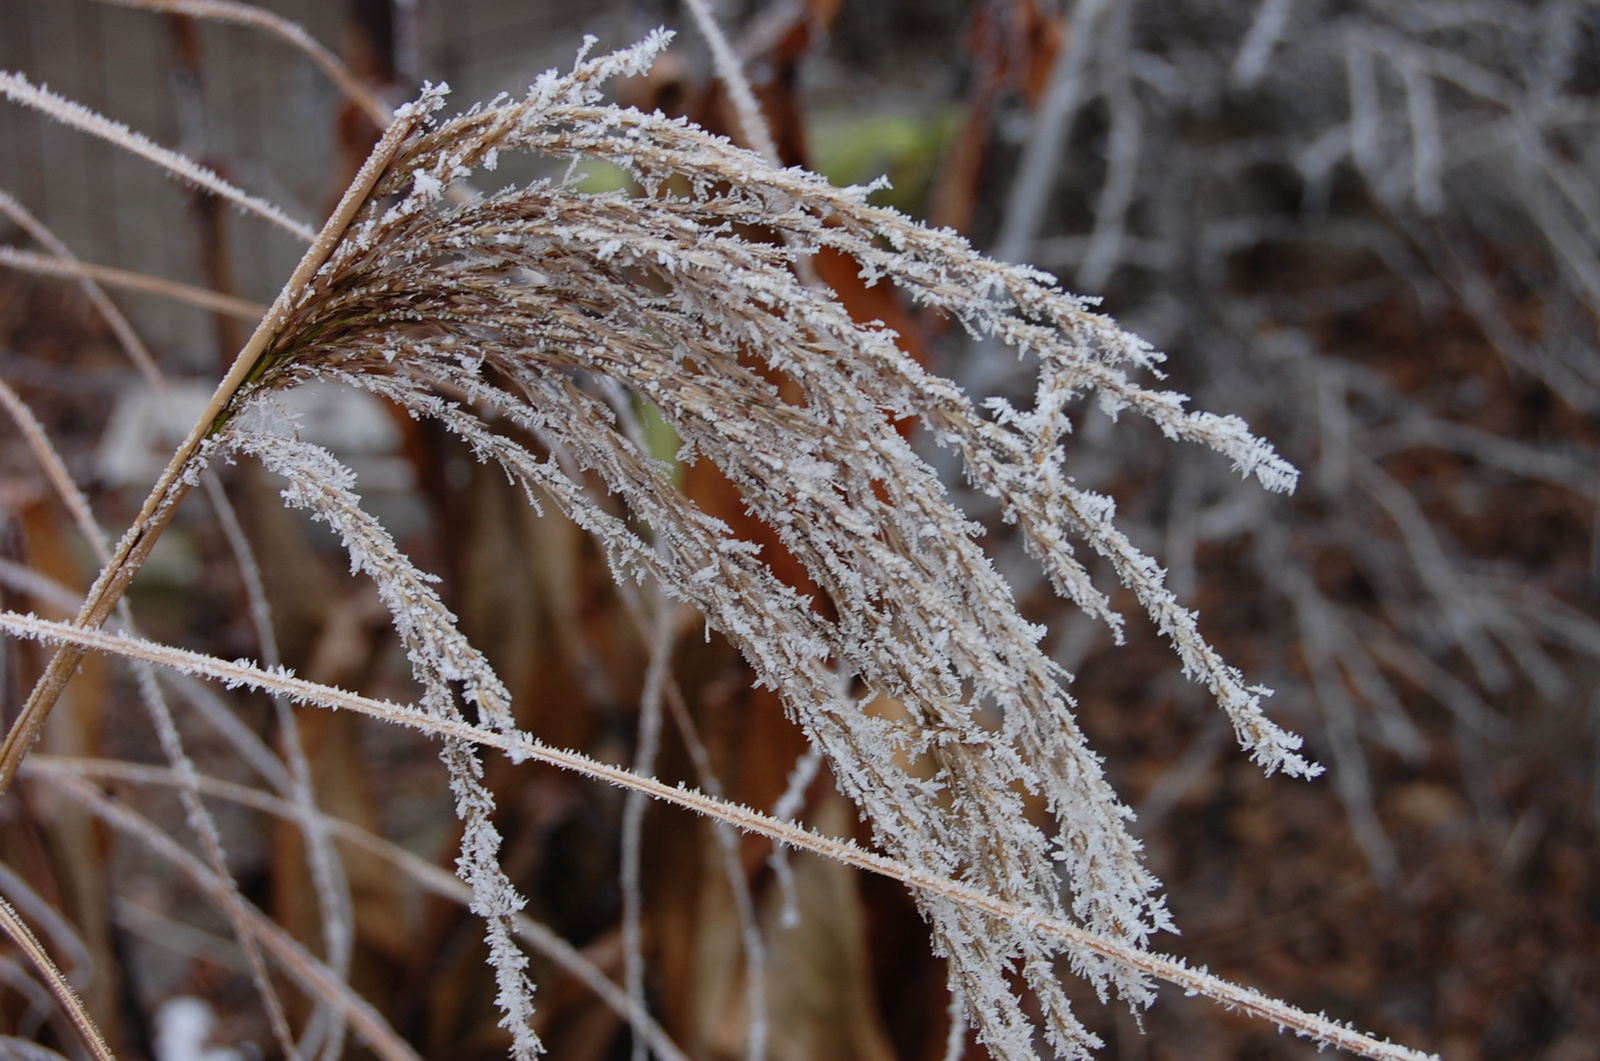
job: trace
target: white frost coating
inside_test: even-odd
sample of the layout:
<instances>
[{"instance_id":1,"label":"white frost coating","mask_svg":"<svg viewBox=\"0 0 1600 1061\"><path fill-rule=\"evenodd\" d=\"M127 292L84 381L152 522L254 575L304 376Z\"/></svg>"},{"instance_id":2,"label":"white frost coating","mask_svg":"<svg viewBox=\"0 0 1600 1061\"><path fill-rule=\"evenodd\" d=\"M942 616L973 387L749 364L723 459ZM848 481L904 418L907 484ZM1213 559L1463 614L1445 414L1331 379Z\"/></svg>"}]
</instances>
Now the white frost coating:
<instances>
[{"instance_id":1,"label":"white frost coating","mask_svg":"<svg viewBox=\"0 0 1600 1061\"><path fill-rule=\"evenodd\" d=\"M17 103L34 108L62 123L101 138L153 162L178 178L203 188L231 202L240 209L258 215L307 243L314 241L315 233L309 226L288 217L277 206L243 191L224 180L213 171L176 152L161 147L140 134L44 87L32 85L21 75L0 71L0 93Z\"/></svg>"},{"instance_id":2,"label":"white frost coating","mask_svg":"<svg viewBox=\"0 0 1600 1061\"><path fill-rule=\"evenodd\" d=\"M249 454L290 481L282 496L293 507L305 509L339 533L351 558L352 569L372 576L407 651L416 680L424 687L423 706L434 718L464 720L448 682L461 681L466 702L476 705L482 723L497 732L515 732L508 693L487 662L455 628L455 619L429 584L438 579L415 568L377 521L359 507L359 499L352 491L354 475L325 450L291 438L236 429L225 435L220 444L229 451ZM470 742L448 739L441 750L463 829L457 874L473 889L472 911L483 919L498 989L496 1002L503 1014L499 1025L512 1033L514 1057L529 1061L543 1050L531 1025L533 985L526 975L527 958L514 941L513 918L525 904L501 870L497 858L501 838L492 823L494 800L482 783L482 766Z\"/></svg>"},{"instance_id":3,"label":"white frost coating","mask_svg":"<svg viewBox=\"0 0 1600 1061\"><path fill-rule=\"evenodd\" d=\"M1283 1030L1380 1061L1437 1061L1436 1057L1361 1034L1348 1025L1299 1010L1253 990L1229 983L1176 959L1167 958L1097 936L1063 920L1016 905L978 889L868 851L852 841L842 842L796 827L744 807L678 786L672 787L569 751L552 748L521 734L507 736L461 722L437 719L416 707L375 700L246 664L230 664L211 656L12 612L0 612L0 628L13 635L55 644L71 644L212 678L230 687L248 687L285 695L296 702L352 711L452 740L472 742L510 752L519 749L526 757L651 796L767 838L828 857L843 864L887 876L911 886L935 905L962 905L1039 935L1144 971L1193 995L1204 995L1233 1010L1270 1021ZM190 862L199 873L208 875L194 858L172 844L169 860ZM114 821L126 821L126 816L109 814L117 805L104 802L97 812ZM372 1022L369 1031L386 1030L380 1019ZM170 844L158 831L151 842ZM362 1013L359 1002L349 1008L353 1014ZM405 1056L403 1042L392 1056Z\"/></svg>"},{"instance_id":4,"label":"white frost coating","mask_svg":"<svg viewBox=\"0 0 1600 1061\"><path fill-rule=\"evenodd\" d=\"M971 483L994 497L1059 592L1118 630L1121 622L1073 549L1078 542L1105 558L1172 643L1185 673L1213 691L1245 749L1269 771L1314 774L1295 738L1266 718L1256 690L1206 643L1164 583L1164 573L1114 526L1111 501L1074 487L1062 467L1076 397L1148 419L1170 438L1204 444L1273 491L1293 489L1297 473L1237 418L1185 410L1185 397L1133 382L1161 356L1035 269L987 260L951 231L933 231L804 171L780 169L684 121L603 104L603 81L643 71L669 38L659 31L636 47L540 75L526 96L439 119L440 89L411 106L420 123L283 326L257 391L288 388L319 377L360 387L441 424L597 538L618 580L657 579L668 597L691 603L745 654L761 684L773 687L895 859L1138 949L1171 921L1119 801L1078 729L1060 671L1038 648L1041 629L1023 620L969 520L895 426L910 415L961 458ZM285 498L333 525L388 603L433 718L460 719L449 682L461 682L487 729L514 733L506 692L427 583L355 498L348 472L315 446L236 429L221 441L289 477ZM1084 1057L1095 1041L1072 1014L1054 967L1060 956L1098 988L1141 1006L1153 996L1143 973L968 906L924 895L920 902L978 1036L1003 1061L1033 1058L1036 1032L1014 985L1019 976L1038 1003L1042 1034L1061 1058ZM826 249L849 256L866 274L1035 360L1039 384L1029 411L994 403L988 418L955 385L912 362L881 323L858 324L829 293L799 282L794 265ZM616 395L649 396L688 454L712 461L832 606L823 610L775 575L762 551L687 499L617 421ZM524 1057L534 1049L526 980L505 924L519 903L493 861L497 845L475 755L454 743L444 751L466 829L460 866L488 923L505 1019ZM453 205L441 190L510 150L617 165L652 195L580 195L564 184L540 183ZM839 690L845 674L900 708L879 717ZM541 458L482 417L494 416L541 441ZM1029 791L1043 797L1050 824L1034 825L1022 802ZM626 519L590 496L594 482L627 504ZM749 358L790 381L789 401ZM776 231L781 242L749 242L737 232ZM979 721L977 708L1004 720L996 733ZM896 764L925 764L926 778Z\"/></svg>"}]
</instances>

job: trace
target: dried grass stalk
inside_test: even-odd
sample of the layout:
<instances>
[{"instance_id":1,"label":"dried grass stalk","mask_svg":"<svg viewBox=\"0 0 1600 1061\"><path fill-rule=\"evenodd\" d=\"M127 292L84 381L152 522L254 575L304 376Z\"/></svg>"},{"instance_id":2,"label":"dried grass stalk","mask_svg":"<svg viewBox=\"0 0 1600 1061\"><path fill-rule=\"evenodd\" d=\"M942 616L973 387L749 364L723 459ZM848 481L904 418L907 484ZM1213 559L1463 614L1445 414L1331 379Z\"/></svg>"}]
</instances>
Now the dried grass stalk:
<instances>
[{"instance_id":1,"label":"dried grass stalk","mask_svg":"<svg viewBox=\"0 0 1600 1061\"><path fill-rule=\"evenodd\" d=\"M254 324L266 313L266 307L241 298L137 272L41 255L8 247L0 247L0 265L36 274L95 281L115 287L163 296L203 308L230 315Z\"/></svg>"},{"instance_id":2,"label":"dried grass stalk","mask_svg":"<svg viewBox=\"0 0 1600 1061\"><path fill-rule=\"evenodd\" d=\"M229 661L177 648L9 612L0 612L0 629L11 635L57 644L75 644L94 651L147 662L240 687L283 695L296 702L350 711L438 736L496 749L517 761L537 761L648 796L747 831L905 884L917 892L959 904L1060 945L1079 948L1177 986L1316 1041L1381 1061L1438 1061L1429 1055L1362 1034L1324 1016L1310 1014L1249 988L1227 982L1202 969L1090 933L1068 921L1013 904L964 883L937 875L744 807L603 763L577 752L556 749L521 734L505 735L462 721L436 718L417 706L381 701L294 677L283 671L268 671L244 661Z\"/></svg>"},{"instance_id":3,"label":"dried grass stalk","mask_svg":"<svg viewBox=\"0 0 1600 1061\"><path fill-rule=\"evenodd\" d=\"M524 957L511 939L521 902L500 869L477 745L562 765L911 884L971 1022L994 1056L1011 1061L1034 1057L1035 1033L1013 976L1037 999L1044 1036L1061 1058L1084 1058L1097 1040L1074 1018L1054 966L1062 956L1101 993L1148 1005L1155 976L1371 1057L1416 1056L1148 953L1149 935L1172 924L1120 803L1078 730L1060 670L1037 647L1042 630L1023 620L965 516L896 425L909 416L962 459L969 482L995 499L1060 593L1119 631L1121 621L1074 552L1073 537L1105 559L1171 642L1186 673L1216 696L1243 747L1269 772L1315 775L1296 738L1269 720L1254 689L1203 640L1156 564L1115 527L1113 502L1076 487L1062 469L1071 401L1089 394L1109 413L1135 412L1173 439L1203 443L1272 490L1292 490L1298 474L1238 419L1186 411L1184 396L1134 383L1129 371L1154 371L1161 356L1034 269L985 259L953 232L931 230L801 170L784 169L684 121L602 103L607 79L642 73L670 38L659 30L639 46L542 75L522 100L502 98L443 119L445 89L428 87L394 122L173 460L71 629L7 615L5 628L65 645L24 712L35 728L86 646L94 645L318 703L354 707L440 735L464 832L459 868L485 921L505 1028L520 1059L538 1052ZM541 746L514 730L507 692L418 570L360 504L349 470L272 422L272 394L318 378L358 386L445 426L526 489L531 504L552 503L600 541L617 580L652 578L733 642L829 762L839 787L857 802L887 856L871 854L734 806ZM377 582L424 693L417 708L383 705L265 671L94 634L177 501L209 461L247 453L289 479L284 498L336 529L356 567ZM854 258L862 272L1038 364L1033 408L992 401L980 412L953 383L922 370L882 325L856 323L829 294L797 280L797 267L824 249ZM711 460L804 568L822 601L780 581L753 544L699 509L634 441L608 400L618 392L654 405L683 442L679 461ZM565 182L541 182L479 198L445 194L507 151L619 165L643 194L583 195ZM3 784L32 739L14 730L0 766ZM866 709L877 696L904 706L898 721ZM1039 796L1049 821L1030 819L1025 795Z\"/></svg>"},{"instance_id":4,"label":"dried grass stalk","mask_svg":"<svg viewBox=\"0 0 1600 1061\"><path fill-rule=\"evenodd\" d=\"M116 1061L102 1035L68 981L27 926L4 899L0 899L0 929L26 954L73 1025L96 1061Z\"/></svg>"}]
</instances>

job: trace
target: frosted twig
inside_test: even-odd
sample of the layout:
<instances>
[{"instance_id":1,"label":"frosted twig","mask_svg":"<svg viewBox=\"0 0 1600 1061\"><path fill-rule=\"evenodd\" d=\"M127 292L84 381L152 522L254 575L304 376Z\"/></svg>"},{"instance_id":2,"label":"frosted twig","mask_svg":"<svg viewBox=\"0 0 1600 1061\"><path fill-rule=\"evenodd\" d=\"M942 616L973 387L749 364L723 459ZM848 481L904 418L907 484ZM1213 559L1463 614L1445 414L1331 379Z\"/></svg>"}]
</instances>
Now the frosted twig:
<instances>
[{"instance_id":1,"label":"frosted twig","mask_svg":"<svg viewBox=\"0 0 1600 1061\"><path fill-rule=\"evenodd\" d=\"M309 510L314 518L328 523L343 540L354 570L364 571L374 580L412 664L413 676L424 689L423 705L438 717L461 718L449 681L458 681L486 724L502 730L514 730L508 692L486 660L457 630L453 616L428 584L432 580L414 566L384 529L359 506L359 498L351 490L355 477L323 449L284 437L234 429L225 437L228 450L250 454L291 483L280 495L292 506ZM482 784L481 766L469 744L446 740L441 756L451 775L451 789L464 827L458 869L475 891L473 911L483 917L503 1013L501 1024L513 1035L513 1051L520 1061L534 1057L542 1049L531 1026L533 985L523 971L527 961L511 941L510 919L525 905L497 862L500 836L492 822L493 796Z\"/></svg>"},{"instance_id":2,"label":"frosted twig","mask_svg":"<svg viewBox=\"0 0 1600 1061\"><path fill-rule=\"evenodd\" d=\"M793 821L804 806L807 790L818 774L822 763L822 756L813 748L808 747L790 771L785 790L772 808L772 816L781 821ZM780 889L782 905L779 921L780 926L787 929L797 927L801 922L793 871L789 861L787 848L780 844L775 844L768 860Z\"/></svg>"},{"instance_id":3,"label":"frosted twig","mask_svg":"<svg viewBox=\"0 0 1600 1061\"><path fill-rule=\"evenodd\" d=\"M1062 151L1069 136L1073 119L1086 94L1085 84L1101 18L1115 0L1075 0L1067 43L1055 60L1046 93L1033 120L1032 129L1007 200L1002 227L992 253L1000 261L1017 262L1028 260L1041 225Z\"/></svg>"},{"instance_id":4,"label":"frosted twig","mask_svg":"<svg viewBox=\"0 0 1600 1061\"><path fill-rule=\"evenodd\" d=\"M1352 37L1347 39L1345 49L1350 109L1349 131L1352 155L1357 165L1369 180L1377 180L1382 166L1382 110L1375 62L1371 51Z\"/></svg>"},{"instance_id":5,"label":"frosted twig","mask_svg":"<svg viewBox=\"0 0 1600 1061\"><path fill-rule=\"evenodd\" d=\"M1110 112L1111 126L1109 134L1106 177L1095 205L1095 225L1076 280L1080 288L1091 293L1103 289L1121 260L1127 212L1132 202L1137 181L1142 119L1128 67L1130 3L1124 3L1112 12L1103 43L1104 89Z\"/></svg>"},{"instance_id":6,"label":"frosted twig","mask_svg":"<svg viewBox=\"0 0 1600 1061\"><path fill-rule=\"evenodd\" d=\"M766 1061L769 1035L766 978L766 947L760 928L759 913L755 907L752 893L741 862L739 836L737 831L725 823L713 822L713 833L718 845L725 876L733 883L732 892L740 927L740 934L745 960L745 996L748 1011L746 1057L751 1061Z\"/></svg>"},{"instance_id":7,"label":"frosted twig","mask_svg":"<svg viewBox=\"0 0 1600 1061\"><path fill-rule=\"evenodd\" d=\"M1425 1061L1432 1056L1365 1036L1327 1018L1309 1014L1247 988L1232 985L1204 971L1091 933L1070 923L997 898L972 887L777 820L759 812L610 766L576 752L554 749L520 734L503 734L453 719L436 717L417 708L372 699L251 665L58 622L0 611L0 628L13 635L134 658L237 685L284 694L297 701L352 711L447 738L500 749L516 760L535 760L625 788L644 791L655 799L724 821L740 828L901 882L922 891L1128 966L1322 1042L1380 1061Z\"/></svg>"},{"instance_id":8,"label":"frosted twig","mask_svg":"<svg viewBox=\"0 0 1600 1061\"><path fill-rule=\"evenodd\" d=\"M947 1010L948 1026L944 1061L960 1061L964 1055L968 1030L966 1020L966 1004L958 983L952 986Z\"/></svg>"},{"instance_id":9,"label":"frosted twig","mask_svg":"<svg viewBox=\"0 0 1600 1061\"><path fill-rule=\"evenodd\" d=\"M1469 94L1512 111L1529 111L1527 93L1513 81L1464 56L1422 44L1396 33L1368 25L1358 25L1350 31L1351 38L1370 50L1381 53L1403 68L1410 66L1452 83Z\"/></svg>"},{"instance_id":10,"label":"frosted twig","mask_svg":"<svg viewBox=\"0 0 1600 1061\"><path fill-rule=\"evenodd\" d=\"M1278 584L1293 605L1315 697L1322 709L1329 746L1336 764L1334 780L1355 837L1379 883L1387 887L1396 881L1399 865L1392 846L1375 813L1365 756L1359 743L1355 709L1334 662L1336 634L1328 605L1321 599L1309 577L1290 561L1276 535L1268 534L1262 548L1261 570Z\"/></svg>"},{"instance_id":11,"label":"frosted twig","mask_svg":"<svg viewBox=\"0 0 1600 1061\"><path fill-rule=\"evenodd\" d=\"M777 149L761 108L742 69L742 64L717 22L706 0L684 0L711 52L716 70L733 104L744 139L755 151L773 165L780 164Z\"/></svg>"},{"instance_id":12,"label":"frosted twig","mask_svg":"<svg viewBox=\"0 0 1600 1061\"><path fill-rule=\"evenodd\" d=\"M91 549L103 564L109 557L104 536L93 516L86 499L76 485L62 460L29 408L9 385L0 379L0 403L18 429L61 501Z\"/></svg>"},{"instance_id":13,"label":"frosted twig","mask_svg":"<svg viewBox=\"0 0 1600 1061\"><path fill-rule=\"evenodd\" d=\"M641 935L641 890L640 867L643 816L648 806L648 798L641 792L629 792L625 801L621 826L621 883L623 894L623 910L621 931L626 989L631 1004L640 1009L645 1007L644 962ZM639 704L639 718L633 771L643 776L653 776L659 746L663 685L669 672L673 641L676 630L671 607L663 600L658 600L653 625L648 638L649 660ZM646 1061L647 1043L636 1037L632 1045L633 1061Z\"/></svg>"},{"instance_id":14,"label":"frosted twig","mask_svg":"<svg viewBox=\"0 0 1600 1061\"><path fill-rule=\"evenodd\" d=\"M765 1050L767 1004L765 946L750 885L741 860L738 832L725 823L714 820L711 824L723 871L734 901L746 963L746 1000L750 1016L747 1055L753 1056ZM670 711L693 765L700 787L715 798L723 798L723 789L680 689L669 668L661 683L660 696ZM657 594L658 617L652 622L635 587L621 582L617 590L641 636L654 645L660 634L661 612L672 610L675 606ZM652 647L652 668L660 646ZM645 693L649 692L650 672L647 668Z\"/></svg>"},{"instance_id":15,"label":"frosted twig","mask_svg":"<svg viewBox=\"0 0 1600 1061\"><path fill-rule=\"evenodd\" d=\"M76 993L28 927L4 899L0 899L0 927L27 956L75 1027L82 1041L89 1049L97 1061L116 1061L101 1033Z\"/></svg>"},{"instance_id":16,"label":"frosted twig","mask_svg":"<svg viewBox=\"0 0 1600 1061\"><path fill-rule=\"evenodd\" d=\"M300 825L318 906L329 969L342 978L348 976L354 941L354 917L348 883L341 860L329 840L323 816L318 813L311 772L292 706L279 697L271 698L287 768L288 794L301 809ZM248 609L261 648L262 662L270 668L281 664L271 613L255 554L218 477L209 470L202 479L208 500L235 557L246 594ZM319 1001L318 1016L307 1029L304 1039L331 1020L322 1054L324 1061L334 1061L343 1046L344 1028L342 1021Z\"/></svg>"},{"instance_id":17,"label":"frosted twig","mask_svg":"<svg viewBox=\"0 0 1600 1061\"><path fill-rule=\"evenodd\" d=\"M62 123L102 139L154 163L178 178L200 187L228 201L248 213L255 214L309 244L316 236L309 226L290 218L274 205L233 186L209 169L178 153L157 145L142 135L79 104L61 97L47 88L33 86L23 75L0 71L0 92L14 102L31 107Z\"/></svg>"},{"instance_id":18,"label":"frosted twig","mask_svg":"<svg viewBox=\"0 0 1600 1061\"><path fill-rule=\"evenodd\" d=\"M1443 209L1444 197L1441 183L1442 153L1435 95L1432 79L1429 75L1408 65L1402 65L1400 69L1405 87L1408 114L1411 128L1414 195L1419 208L1425 215L1435 215Z\"/></svg>"},{"instance_id":19,"label":"frosted twig","mask_svg":"<svg viewBox=\"0 0 1600 1061\"><path fill-rule=\"evenodd\" d=\"M1249 89L1257 84L1265 72L1272 52L1282 38L1292 10L1293 0L1261 0L1250 28L1238 52L1230 73L1232 84L1238 89Z\"/></svg>"},{"instance_id":20,"label":"frosted twig","mask_svg":"<svg viewBox=\"0 0 1600 1061\"><path fill-rule=\"evenodd\" d=\"M797 760L788 777L785 789L773 807L772 813L775 818L787 821L795 819L805 804L807 791L818 775L823 761L822 756L809 747Z\"/></svg>"},{"instance_id":21,"label":"frosted twig","mask_svg":"<svg viewBox=\"0 0 1600 1061\"><path fill-rule=\"evenodd\" d=\"M268 973L256 935L252 929L246 901L239 892L237 882L228 869L220 833L213 818L201 799L195 781L197 772L182 743L180 735L155 678L153 667L147 663L137 663L134 668L139 690L163 751L180 782L179 793L189 827L200 841L214 876L220 886L213 895L229 918L249 969L251 978L262 1001L279 1048L290 1061L301 1060L284 1008Z\"/></svg>"}]
</instances>

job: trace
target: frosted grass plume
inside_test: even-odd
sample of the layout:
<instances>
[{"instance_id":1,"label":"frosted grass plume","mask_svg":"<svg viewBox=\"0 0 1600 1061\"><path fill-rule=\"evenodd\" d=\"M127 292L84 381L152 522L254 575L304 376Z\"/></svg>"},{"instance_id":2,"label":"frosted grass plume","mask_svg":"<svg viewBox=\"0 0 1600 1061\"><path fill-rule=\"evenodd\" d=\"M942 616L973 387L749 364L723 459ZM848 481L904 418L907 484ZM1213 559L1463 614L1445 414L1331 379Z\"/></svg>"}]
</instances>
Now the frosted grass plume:
<instances>
[{"instance_id":1,"label":"frosted grass plume","mask_svg":"<svg viewBox=\"0 0 1600 1061\"><path fill-rule=\"evenodd\" d=\"M762 683L774 688L894 858L1138 949L1171 922L1120 804L1079 732L1062 679L976 540L976 530L895 426L909 416L962 459L969 481L997 499L1061 594L1119 629L1121 621L1074 551L1073 537L1107 559L1172 643L1187 674L1212 690L1244 747L1268 772L1317 773L1261 708L1260 695L1199 636L1193 614L1177 605L1158 566L1115 528L1111 500L1076 489L1060 470L1071 400L1091 393L1105 410L1143 415L1170 438L1206 444L1272 490L1292 490L1297 473L1238 419L1186 411L1183 396L1133 383L1128 370L1153 370L1161 356L1038 271L985 259L953 232L932 230L800 169L782 169L685 121L603 103L605 81L643 73L671 36L659 30L637 46L542 75L520 101L503 97L447 119L439 86L396 116L407 131L324 263L275 313L270 337L223 408L198 460L249 452L291 479L286 498L335 526L390 605L432 716L462 718L452 681L490 729L510 731L506 692L417 571L358 503L346 472L316 448L241 426L272 391L323 378L365 389L442 424L526 490L531 504L553 504L599 540L617 578L653 577L739 647ZM1060 1057L1083 1057L1095 1040L1073 1016L1053 968L1061 947L1022 926L925 894L920 901L979 1036L1001 1058L1033 1057L1034 1029L1006 975L1017 970L1041 1003L1045 1034ZM882 324L854 322L831 295L796 279L795 264L825 248L851 256L869 282L890 281L910 298L1036 360L1040 372L1032 410L991 402L986 416L955 386L908 359ZM805 569L825 604L778 579L753 544L699 508L631 438L630 407L606 400L615 388L655 406L682 442L679 461L711 460ZM526 1057L527 983L509 940L509 918L520 905L499 870L475 753L454 742L446 751L469 836L461 865L490 924L507 1026ZM445 192L494 167L503 150L620 166L642 194L586 195L557 180L470 198ZM1144 974L1070 946L1065 957L1102 992L1147 1005L1152 990ZM878 696L902 705L894 721L863 709ZM1030 821L1023 795L1042 797L1050 823Z\"/></svg>"}]
</instances>

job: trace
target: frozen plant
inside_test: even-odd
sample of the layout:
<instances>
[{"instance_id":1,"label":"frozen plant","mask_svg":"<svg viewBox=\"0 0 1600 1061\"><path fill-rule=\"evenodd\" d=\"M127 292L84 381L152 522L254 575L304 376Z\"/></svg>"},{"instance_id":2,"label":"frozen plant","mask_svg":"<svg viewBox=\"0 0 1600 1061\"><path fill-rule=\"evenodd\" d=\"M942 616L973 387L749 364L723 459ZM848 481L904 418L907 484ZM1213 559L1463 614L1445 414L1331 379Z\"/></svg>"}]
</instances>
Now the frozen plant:
<instances>
[{"instance_id":1,"label":"frozen plant","mask_svg":"<svg viewBox=\"0 0 1600 1061\"><path fill-rule=\"evenodd\" d=\"M583 52L570 74L545 73L522 99L500 98L447 118L442 86L401 109L162 477L85 602L76 629L8 616L8 631L61 644L0 756L0 784L9 782L77 662L90 645L323 704L365 710L438 733L465 831L458 868L486 925L503 1019L519 1059L538 1053L525 958L512 939L522 901L503 874L477 744L577 768L912 883L967 1018L997 1059L1033 1058L1036 1036L1016 976L1037 1001L1044 1036L1059 1058L1085 1058L1097 1040L1075 1019L1056 973L1060 957L1105 996L1148 1006L1153 972L1319 1039L1379 1057L1417 1056L1148 954L1149 937L1172 923L1120 803L1078 730L1063 680L976 539L976 529L898 428L908 418L959 457L969 482L999 505L1062 597L1116 628L1120 621L1075 551L1085 547L1104 558L1170 641L1186 674L1216 697L1243 748L1267 771L1313 777L1319 769L1262 709L1262 695L1208 645L1164 584L1162 570L1115 527L1113 502L1077 487L1063 471L1071 401L1089 393L1107 413L1144 416L1171 439L1201 443L1271 490L1292 490L1297 473L1238 419L1186 410L1184 396L1135 383L1129 372L1154 372L1161 356L1034 269L984 258L953 232L932 230L800 169L783 169L687 122L602 102L605 81L643 73L671 36L659 30L637 46L595 59ZM598 540L618 581L652 580L735 644L829 763L838 786L857 803L886 859L832 844L757 814L540 747L516 731L506 690L429 583L360 502L352 476L331 454L272 427L273 394L316 379L357 386L442 425L525 489L531 505L552 504ZM288 480L284 500L332 526L387 604L424 696L413 709L379 704L263 670L94 634L206 464L248 454ZM854 322L829 291L804 281L806 258L827 249L851 257L870 281L887 283L1038 366L1032 407L974 406L957 386L911 361L882 324ZM642 444L636 417L648 402L681 439L678 461L711 460L808 574L815 596L777 578L759 547L700 510ZM640 193L583 194L567 179L480 195L468 189L510 151L619 166ZM5 94L94 132L132 139L19 77L4 75ZM243 196L240 207L278 215Z\"/></svg>"}]
</instances>

